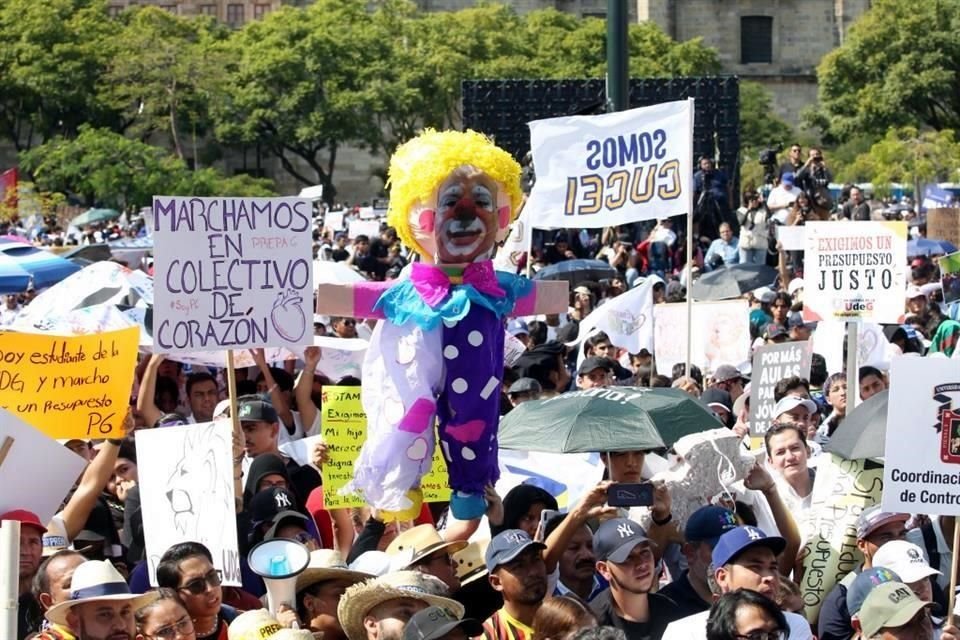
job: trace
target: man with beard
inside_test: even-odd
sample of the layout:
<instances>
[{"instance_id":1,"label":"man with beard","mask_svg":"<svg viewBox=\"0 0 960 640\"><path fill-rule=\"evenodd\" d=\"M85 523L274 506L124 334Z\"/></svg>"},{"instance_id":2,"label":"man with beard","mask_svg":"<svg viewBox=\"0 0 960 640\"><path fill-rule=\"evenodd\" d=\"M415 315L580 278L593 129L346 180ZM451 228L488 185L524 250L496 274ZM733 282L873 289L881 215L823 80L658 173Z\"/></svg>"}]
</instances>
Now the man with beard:
<instances>
[{"instance_id":1,"label":"man with beard","mask_svg":"<svg viewBox=\"0 0 960 640\"><path fill-rule=\"evenodd\" d=\"M657 580L652 542L639 524L626 518L614 518L600 525L593 537L593 548L597 559L596 568L602 577L610 583L611 600L609 609L599 616L601 625L612 626L623 631L628 640L660 640L668 624L682 616L674 602L661 595L652 593Z\"/></svg>"},{"instance_id":2,"label":"man with beard","mask_svg":"<svg viewBox=\"0 0 960 640\"><path fill-rule=\"evenodd\" d=\"M491 541L485 553L485 561L491 586L503 596L504 606L483 623L483 640L530 640L533 636L533 619L547 593L547 582L546 567L542 555L545 545L535 541L524 531L517 529L508 529L495 536Z\"/></svg>"},{"instance_id":3,"label":"man with beard","mask_svg":"<svg viewBox=\"0 0 960 640\"><path fill-rule=\"evenodd\" d=\"M77 567L72 576L69 599L53 606L46 613L46 618L52 623L69 628L76 636L77 640L133 640L136 636L134 612L157 599L158 594L154 592L142 595L132 594L120 573L107 561L86 561Z\"/></svg>"}]
</instances>

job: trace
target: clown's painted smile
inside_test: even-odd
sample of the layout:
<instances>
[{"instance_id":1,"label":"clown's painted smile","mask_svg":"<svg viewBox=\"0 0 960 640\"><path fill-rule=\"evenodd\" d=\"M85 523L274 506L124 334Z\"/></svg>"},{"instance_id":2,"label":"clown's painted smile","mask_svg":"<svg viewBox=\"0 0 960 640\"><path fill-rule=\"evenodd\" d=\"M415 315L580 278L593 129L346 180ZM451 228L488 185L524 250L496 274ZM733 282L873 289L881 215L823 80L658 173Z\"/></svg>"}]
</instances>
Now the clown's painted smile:
<instances>
[{"instance_id":1,"label":"clown's painted smile","mask_svg":"<svg viewBox=\"0 0 960 640\"><path fill-rule=\"evenodd\" d=\"M498 217L496 209L496 185L483 174L457 172L439 189L435 227L435 235L438 263L468 263L489 258L494 247L498 228Z\"/></svg>"}]
</instances>

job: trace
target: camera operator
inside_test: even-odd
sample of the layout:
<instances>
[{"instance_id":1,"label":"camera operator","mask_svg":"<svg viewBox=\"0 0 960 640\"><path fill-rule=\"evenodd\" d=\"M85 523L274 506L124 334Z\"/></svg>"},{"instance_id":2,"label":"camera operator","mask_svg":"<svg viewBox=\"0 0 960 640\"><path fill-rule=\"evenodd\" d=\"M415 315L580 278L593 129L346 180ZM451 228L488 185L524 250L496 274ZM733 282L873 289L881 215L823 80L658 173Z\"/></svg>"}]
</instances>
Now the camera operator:
<instances>
[{"instance_id":1,"label":"camera operator","mask_svg":"<svg viewBox=\"0 0 960 640\"><path fill-rule=\"evenodd\" d=\"M848 220L861 221L867 221L871 220L871 210L869 205L864 199L862 191L858 186L852 186L849 191L849 198L842 208L840 213L841 217Z\"/></svg>"},{"instance_id":2,"label":"camera operator","mask_svg":"<svg viewBox=\"0 0 960 640\"><path fill-rule=\"evenodd\" d=\"M785 174L789 173L795 176L803 166L802 158L802 147L798 144L792 144L788 153L788 159L780 165L778 173L778 180L782 182Z\"/></svg>"},{"instance_id":3,"label":"camera operator","mask_svg":"<svg viewBox=\"0 0 960 640\"><path fill-rule=\"evenodd\" d=\"M769 244L769 235L770 213L759 192L751 189L746 191L743 195L744 206L738 213L740 225L739 242L739 263L761 265L766 263L766 257Z\"/></svg>"},{"instance_id":4,"label":"camera operator","mask_svg":"<svg viewBox=\"0 0 960 640\"><path fill-rule=\"evenodd\" d=\"M822 150L812 146L809 150L809 158L796 175L796 182L798 187L809 195L815 208L830 210L833 206L832 197L829 191L829 185L833 179L832 173L827 166L824 160Z\"/></svg>"},{"instance_id":5,"label":"camera operator","mask_svg":"<svg viewBox=\"0 0 960 640\"><path fill-rule=\"evenodd\" d=\"M712 240L719 237L719 225L724 222L730 223L736 233L736 221L730 214L728 199L728 178L722 171L715 169L714 162L710 157L702 156L699 162L699 169L694 175L694 187L695 215L697 219L697 233Z\"/></svg>"}]
</instances>

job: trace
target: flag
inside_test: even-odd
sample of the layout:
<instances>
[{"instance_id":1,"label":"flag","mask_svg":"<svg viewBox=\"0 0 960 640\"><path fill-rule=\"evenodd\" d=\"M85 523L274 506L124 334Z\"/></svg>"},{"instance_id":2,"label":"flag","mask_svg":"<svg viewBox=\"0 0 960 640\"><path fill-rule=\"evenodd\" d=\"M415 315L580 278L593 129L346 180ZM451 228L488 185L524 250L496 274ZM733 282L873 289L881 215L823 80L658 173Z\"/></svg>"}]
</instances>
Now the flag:
<instances>
[{"instance_id":1,"label":"flag","mask_svg":"<svg viewBox=\"0 0 960 640\"><path fill-rule=\"evenodd\" d=\"M588 315L579 325L578 337L584 339L598 331L606 333L613 345L627 350L631 353L638 353L643 349L653 352L654 333L653 328L653 287L655 280L649 278L629 291L609 299Z\"/></svg>"}]
</instances>

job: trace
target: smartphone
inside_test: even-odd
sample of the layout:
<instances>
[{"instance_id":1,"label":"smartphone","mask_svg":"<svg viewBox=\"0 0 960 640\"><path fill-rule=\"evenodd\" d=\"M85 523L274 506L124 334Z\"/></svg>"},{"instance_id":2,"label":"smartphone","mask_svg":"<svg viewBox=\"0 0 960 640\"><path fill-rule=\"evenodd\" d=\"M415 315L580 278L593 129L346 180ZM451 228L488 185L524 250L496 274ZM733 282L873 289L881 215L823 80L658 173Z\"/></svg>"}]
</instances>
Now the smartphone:
<instances>
[{"instance_id":1,"label":"smartphone","mask_svg":"<svg viewBox=\"0 0 960 640\"><path fill-rule=\"evenodd\" d=\"M622 507L643 506L652 506L654 502L654 485L651 483L614 483L609 486L607 490L607 504L610 506Z\"/></svg>"},{"instance_id":2,"label":"smartphone","mask_svg":"<svg viewBox=\"0 0 960 640\"><path fill-rule=\"evenodd\" d=\"M547 523L553 518L561 514L560 511L549 509L543 509L540 516L539 524L537 530L537 541L542 542L545 537L545 531Z\"/></svg>"}]
</instances>

